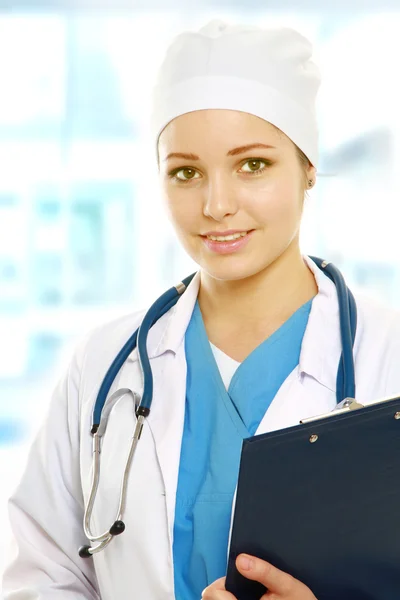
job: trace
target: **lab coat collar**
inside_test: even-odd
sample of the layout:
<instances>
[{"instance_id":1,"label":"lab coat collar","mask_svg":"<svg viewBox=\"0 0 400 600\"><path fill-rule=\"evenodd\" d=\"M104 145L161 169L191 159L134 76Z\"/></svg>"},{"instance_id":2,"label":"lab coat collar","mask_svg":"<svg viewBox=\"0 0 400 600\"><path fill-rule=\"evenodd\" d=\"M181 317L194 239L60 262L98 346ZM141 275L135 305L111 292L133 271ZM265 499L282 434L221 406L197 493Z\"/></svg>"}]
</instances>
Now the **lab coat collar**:
<instances>
[{"instance_id":1,"label":"lab coat collar","mask_svg":"<svg viewBox=\"0 0 400 600\"><path fill-rule=\"evenodd\" d=\"M182 342L196 303L200 284L200 272L197 272L190 283L186 290L179 299L173 308L163 315L151 329L148 338L148 350L149 358L155 358L171 350L175 355L179 347ZM137 348L129 355L128 360L138 360Z\"/></svg>"},{"instance_id":2,"label":"lab coat collar","mask_svg":"<svg viewBox=\"0 0 400 600\"><path fill-rule=\"evenodd\" d=\"M341 348L339 314L337 297L335 285L317 266L309 257L305 256L304 260L314 275L318 288L318 293L313 301L309 319L302 343L299 362L299 376L309 375L334 392L336 388L336 380ZM169 351L176 353L184 338L194 307L198 294L200 283L200 272L198 272L174 307L155 324L150 331L148 341L149 358L155 358ZM130 355L128 359L134 361L138 359L136 348Z\"/></svg>"},{"instance_id":3,"label":"lab coat collar","mask_svg":"<svg viewBox=\"0 0 400 600\"><path fill-rule=\"evenodd\" d=\"M308 323L301 348L299 363L299 376L309 375L332 391L336 391L336 382L341 350L339 307L336 286L309 257L305 256L304 260L314 275L318 288L318 292L313 301Z\"/></svg>"}]
</instances>

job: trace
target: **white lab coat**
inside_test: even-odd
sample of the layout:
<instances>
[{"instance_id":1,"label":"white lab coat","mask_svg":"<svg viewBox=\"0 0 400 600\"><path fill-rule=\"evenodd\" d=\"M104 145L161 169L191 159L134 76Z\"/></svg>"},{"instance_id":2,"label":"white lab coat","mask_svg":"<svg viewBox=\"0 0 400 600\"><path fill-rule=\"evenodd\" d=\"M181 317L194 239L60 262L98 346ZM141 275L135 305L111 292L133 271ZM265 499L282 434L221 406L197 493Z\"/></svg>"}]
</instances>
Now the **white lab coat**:
<instances>
[{"instance_id":1,"label":"white lab coat","mask_svg":"<svg viewBox=\"0 0 400 600\"><path fill-rule=\"evenodd\" d=\"M174 600L172 548L175 500L184 417L186 374L184 336L198 292L199 280L198 274L175 306L150 331L148 346L154 377L154 398L151 414L146 422L131 469L125 517L126 531L92 559L80 559L77 548L86 542L82 527L84 497L87 502L91 476L92 446L90 419L96 395L107 368L124 343L139 324L144 313L130 315L96 330L78 349L65 377L56 389L47 418L30 452L26 471L10 502L10 517L18 553L5 572L2 598L9 600L81 600L85 599L120 600ZM300 419L329 411L335 407L336 376L341 349L336 290L330 280L307 257L307 261L314 274L320 291L313 303L302 346L299 364L284 382L260 424L257 434L297 424ZM400 317L398 312L378 307L365 299L357 298L358 324L355 352L357 399L365 403L400 392ZM122 473L135 424L131 391L141 393L142 378L135 350L122 369L110 392L122 395L111 413L103 442L100 484L92 521L94 530L100 533L109 528L115 517Z\"/></svg>"}]
</instances>

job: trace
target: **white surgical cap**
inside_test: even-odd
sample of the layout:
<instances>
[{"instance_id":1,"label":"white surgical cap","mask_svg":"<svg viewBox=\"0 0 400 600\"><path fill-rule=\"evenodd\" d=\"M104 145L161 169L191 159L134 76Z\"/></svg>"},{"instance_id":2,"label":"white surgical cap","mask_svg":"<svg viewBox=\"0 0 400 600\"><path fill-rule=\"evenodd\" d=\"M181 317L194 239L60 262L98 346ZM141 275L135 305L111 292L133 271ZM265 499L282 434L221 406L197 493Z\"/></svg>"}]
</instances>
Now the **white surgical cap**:
<instances>
[{"instance_id":1,"label":"white surgical cap","mask_svg":"<svg viewBox=\"0 0 400 600\"><path fill-rule=\"evenodd\" d=\"M153 97L152 130L157 144L161 132L170 121L183 114L202 109L229 109L250 113L267 121L279 128L301 149L316 168L318 161L318 130L316 116L315 102L320 82L319 70L312 60L312 44L296 30L285 28L263 29L255 27L226 25L223 21L213 20L197 32L185 32L176 37L168 49L160 70Z\"/></svg>"}]
</instances>

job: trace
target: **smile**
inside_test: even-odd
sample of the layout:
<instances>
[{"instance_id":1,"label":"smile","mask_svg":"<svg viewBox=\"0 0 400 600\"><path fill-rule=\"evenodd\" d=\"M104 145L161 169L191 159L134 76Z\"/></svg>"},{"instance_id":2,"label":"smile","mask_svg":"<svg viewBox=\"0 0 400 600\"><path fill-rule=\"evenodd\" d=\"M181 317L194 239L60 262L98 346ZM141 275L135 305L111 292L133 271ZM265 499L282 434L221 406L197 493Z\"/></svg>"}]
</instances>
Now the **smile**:
<instances>
[{"instance_id":1,"label":"smile","mask_svg":"<svg viewBox=\"0 0 400 600\"><path fill-rule=\"evenodd\" d=\"M239 251L247 245L251 238L255 230L251 230L247 231L231 233L225 235L213 235L212 233L202 236L203 241L208 250L216 254L231 254Z\"/></svg>"},{"instance_id":2,"label":"smile","mask_svg":"<svg viewBox=\"0 0 400 600\"><path fill-rule=\"evenodd\" d=\"M238 239L247 235L248 231L244 231L244 232L237 233L229 235L224 236L220 236L208 235L206 237L211 240L221 242L234 240Z\"/></svg>"}]
</instances>

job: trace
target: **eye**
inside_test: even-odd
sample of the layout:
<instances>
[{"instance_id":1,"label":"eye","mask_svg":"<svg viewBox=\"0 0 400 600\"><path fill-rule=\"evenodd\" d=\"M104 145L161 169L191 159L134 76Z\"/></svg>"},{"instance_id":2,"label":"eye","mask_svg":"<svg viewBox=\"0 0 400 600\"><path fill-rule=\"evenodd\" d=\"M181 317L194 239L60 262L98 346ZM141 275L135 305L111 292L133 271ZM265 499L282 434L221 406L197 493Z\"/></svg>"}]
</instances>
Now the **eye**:
<instances>
[{"instance_id":1,"label":"eye","mask_svg":"<svg viewBox=\"0 0 400 600\"><path fill-rule=\"evenodd\" d=\"M257 174L264 171L267 166L271 164L270 161L263 159L253 158L246 161L241 167L241 171L248 174Z\"/></svg>"},{"instance_id":2,"label":"eye","mask_svg":"<svg viewBox=\"0 0 400 600\"><path fill-rule=\"evenodd\" d=\"M196 179L200 176L198 172L194 169L189 167L184 167L186 168L181 168L174 171L170 174L170 177L178 180L181 182L187 182L191 180Z\"/></svg>"}]
</instances>

